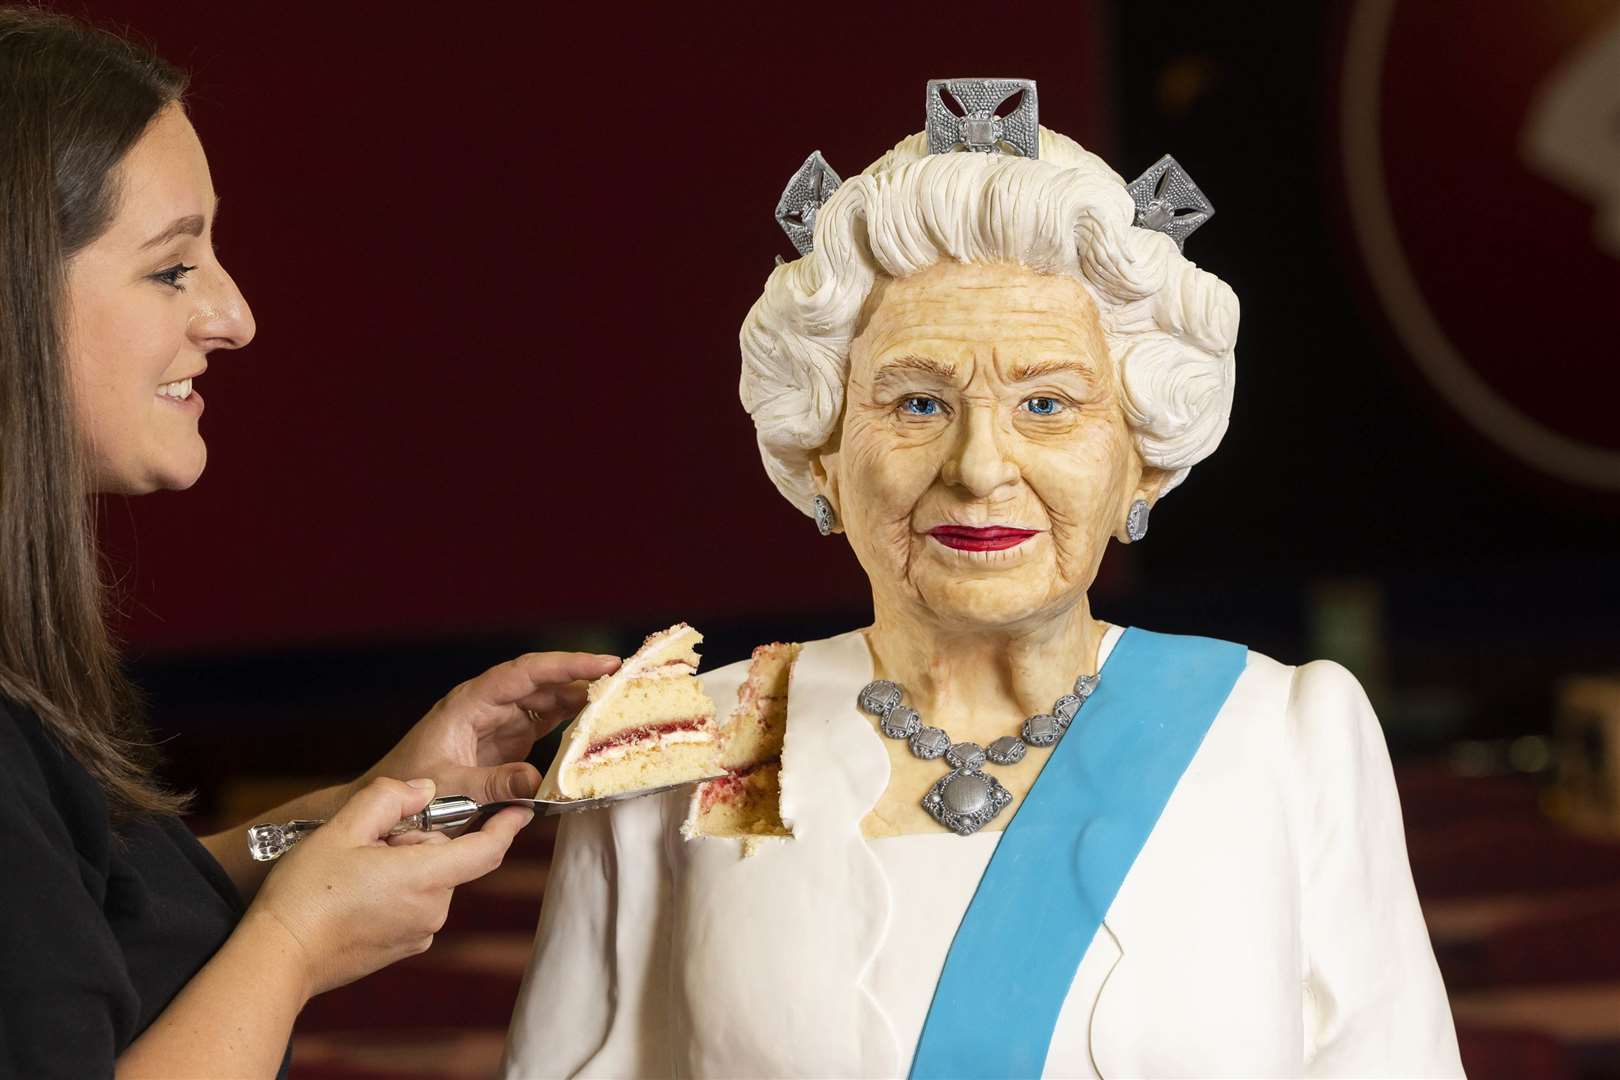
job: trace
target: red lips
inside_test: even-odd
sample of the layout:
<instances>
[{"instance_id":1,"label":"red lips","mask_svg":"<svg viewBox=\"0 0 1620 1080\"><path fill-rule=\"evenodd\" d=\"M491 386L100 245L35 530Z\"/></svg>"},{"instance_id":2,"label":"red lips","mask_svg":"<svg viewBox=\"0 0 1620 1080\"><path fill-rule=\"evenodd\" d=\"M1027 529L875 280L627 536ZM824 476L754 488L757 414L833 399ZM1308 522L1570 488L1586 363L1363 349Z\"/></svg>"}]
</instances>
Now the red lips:
<instances>
[{"instance_id":1,"label":"red lips","mask_svg":"<svg viewBox=\"0 0 1620 1080\"><path fill-rule=\"evenodd\" d=\"M955 525L943 525L930 530L928 534L946 546L957 550L972 551L986 551L1001 550L1013 547L1038 534L1036 530L1031 530L997 526L987 527L971 527Z\"/></svg>"}]
</instances>

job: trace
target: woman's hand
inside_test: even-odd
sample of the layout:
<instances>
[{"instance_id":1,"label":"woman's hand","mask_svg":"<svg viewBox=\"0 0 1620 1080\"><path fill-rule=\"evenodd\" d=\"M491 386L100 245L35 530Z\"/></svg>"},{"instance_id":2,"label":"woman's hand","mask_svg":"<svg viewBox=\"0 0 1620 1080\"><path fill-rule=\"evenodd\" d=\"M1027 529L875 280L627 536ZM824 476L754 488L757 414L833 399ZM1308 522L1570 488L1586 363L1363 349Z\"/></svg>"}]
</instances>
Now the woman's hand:
<instances>
[{"instance_id":1,"label":"woman's hand","mask_svg":"<svg viewBox=\"0 0 1620 1080\"><path fill-rule=\"evenodd\" d=\"M539 771L524 761L535 742L584 707L587 682L616 670L620 662L616 657L595 654L548 652L522 655L454 688L419 721L382 760L355 783L354 790L379 776L431 777L442 793L465 795L481 802L534 796L540 781Z\"/></svg>"},{"instance_id":2,"label":"woman's hand","mask_svg":"<svg viewBox=\"0 0 1620 1080\"><path fill-rule=\"evenodd\" d=\"M481 829L452 840L441 833L420 834L413 844L390 845L381 838L403 818L421 810L435 794L431 782L378 779L361 790L327 822L281 859L261 888L243 923L272 920L296 945L306 973L307 997L344 985L404 958L426 951L446 919L453 889L498 867L518 831L534 816L527 809L509 808L491 817Z\"/></svg>"}]
</instances>

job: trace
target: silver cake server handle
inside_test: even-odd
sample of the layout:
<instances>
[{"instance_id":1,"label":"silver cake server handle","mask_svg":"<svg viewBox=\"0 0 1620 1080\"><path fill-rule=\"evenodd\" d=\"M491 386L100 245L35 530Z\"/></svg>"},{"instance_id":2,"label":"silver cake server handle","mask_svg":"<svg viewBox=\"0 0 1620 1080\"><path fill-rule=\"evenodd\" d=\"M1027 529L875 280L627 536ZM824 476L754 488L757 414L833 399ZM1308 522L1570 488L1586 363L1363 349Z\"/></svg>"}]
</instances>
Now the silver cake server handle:
<instances>
[{"instance_id":1,"label":"silver cake server handle","mask_svg":"<svg viewBox=\"0 0 1620 1080\"><path fill-rule=\"evenodd\" d=\"M724 773L654 788L643 789L594 798L571 800L511 799L481 804L465 796L443 796L433 799L422 811L404 818L388 831L390 836L419 831L446 831L461 828L476 829L493 814L508 807L526 807L543 816L588 811L625 801L668 792L690 785L722 778ZM256 861L266 862L275 860L324 823L324 819L297 819L283 823L265 823L252 826L246 831L250 855Z\"/></svg>"}]
</instances>

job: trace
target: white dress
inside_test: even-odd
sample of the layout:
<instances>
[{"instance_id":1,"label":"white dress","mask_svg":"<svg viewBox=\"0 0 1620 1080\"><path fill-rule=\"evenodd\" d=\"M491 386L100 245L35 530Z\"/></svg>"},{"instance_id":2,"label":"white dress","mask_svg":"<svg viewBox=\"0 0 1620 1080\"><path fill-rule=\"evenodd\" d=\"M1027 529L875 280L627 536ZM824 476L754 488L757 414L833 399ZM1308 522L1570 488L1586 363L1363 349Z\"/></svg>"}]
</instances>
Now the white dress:
<instances>
[{"instance_id":1,"label":"white dress","mask_svg":"<svg viewBox=\"0 0 1620 1080\"><path fill-rule=\"evenodd\" d=\"M873 671L864 636L856 632L805 645L791 675L781 806L796 834L743 859L737 839L680 837L690 800L675 795L563 819L530 965L508 1035L506 1076L621 1076L838 1077L906 1075L950 941L1001 833L863 838L859 824L887 786L889 764L882 738L853 703ZM1291 668L1253 653L1121 887L1069 988L1046 1058L1046 1076L1460 1076L1461 1069L1449 1008L1413 888L1392 774L1377 720L1353 676L1330 662ZM721 705L733 700L747 668L741 663L704 675L706 690Z\"/></svg>"}]
</instances>

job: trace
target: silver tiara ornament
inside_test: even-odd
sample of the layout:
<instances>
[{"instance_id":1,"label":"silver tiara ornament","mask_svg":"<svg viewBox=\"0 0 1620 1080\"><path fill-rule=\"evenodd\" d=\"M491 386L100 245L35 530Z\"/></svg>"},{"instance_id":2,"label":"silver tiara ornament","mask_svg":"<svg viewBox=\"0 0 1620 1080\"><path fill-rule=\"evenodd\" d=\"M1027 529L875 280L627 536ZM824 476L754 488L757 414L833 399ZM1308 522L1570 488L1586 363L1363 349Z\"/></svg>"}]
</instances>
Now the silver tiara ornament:
<instances>
[{"instance_id":1,"label":"silver tiara ornament","mask_svg":"<svg viewBox=\"0 0 1620 1080\"><path fill-rule=\"evenodd\" d=\"M810 254L813 249L815 221L820 209L843 182L818 150L812 153L790 179L776 207L775 217L801 256Z\"/></svg>"},{"instance_id":2,"label":"silver tiara ornament","mask_svg":"<svg viewBox=\"0 0 1620 1080\"><path fill-rule=\"evenodd\" d=\"M1039 157L1038 107L1035 81L1025 79L935 79L926 83L926 131L930 155L961 151L1010 154L1035 159ZM1166 233L1181 250L1187 238L1214 215L1214 207L1185 170L1167 154L1126 187L1135 205L1134 225ZM816 150L790 179L776 207L774 216L802 257L813 251L815 222L820 210L843 181ZM1006 112L1000 111L1016 95L1018 104Z\"/></svg>"},{"instance_id":3,"label":"silver tiara ornament","mask_svg":"<svg viewBox=\"0 0 1620 1080\"><path fill-rule=\"evenodd\" d=\"M1134 225L1166 233L1173 239L1180 251L1188 237L1214 215L1214 207L1192 179L1173 157L1167 154L1126 187L1136 206Z\"/></svg>"},{"instance_id":4,"label":"silver tiara ornament","mask_svg":"<svg viewBox=\"0 0 1620 1080\"><path fill-rule=\"evenodd\" d=\"M929 153L934 154L963 150L978 152L1008 152L1028 158L1039 158L1038 108L1035 81L1026 79L934 79L927 83L925 109ZM1000 111L1007 101L1022 94L1016 107L1003 115ZM957 105L955 110L946 100L946 94Z\"/></svg>"}]
</instances>

